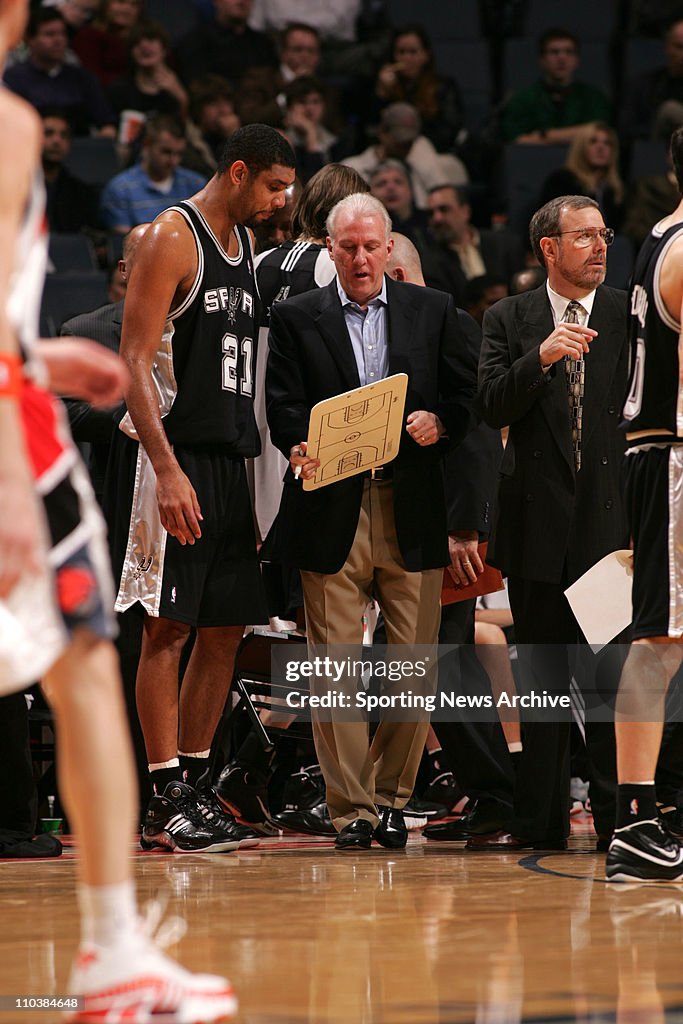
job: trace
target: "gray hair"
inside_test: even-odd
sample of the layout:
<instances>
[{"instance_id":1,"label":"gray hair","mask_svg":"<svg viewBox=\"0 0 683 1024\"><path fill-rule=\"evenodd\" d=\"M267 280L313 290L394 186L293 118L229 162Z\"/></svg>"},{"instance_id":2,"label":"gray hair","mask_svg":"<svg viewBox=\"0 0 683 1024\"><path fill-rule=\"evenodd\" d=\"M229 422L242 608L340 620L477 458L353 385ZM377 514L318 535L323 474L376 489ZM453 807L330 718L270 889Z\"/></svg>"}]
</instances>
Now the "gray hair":
<instances>
[{"instance_id":1,"label":"gray hair","mask_svg":"<svg viewBox=\"0 0 683 1024\"><path fill-rule=\"evenodd\" d=\"M352 218L374 216L379 216L385 227L386 240L389 240L392 228L391 220L384 206L378 199L371 195L362 193L353 193L340 201L333 207L328 216L326 224L327 234L334 239L337 222L341 216L348 216Z\"/></svg>"},{"instance_id":2,"label":"gray hair","mask_svg":"<svg viewBox=\"0 0 683 1024\"><path fill-rule=\"evenodd\" d=\"M398 171L404 178L412 188L409 169L404 162L394 158L388 158L377 165L370 174L370 184L377 175L385 171L390 170Z\"/></svg>"},{"instance_id":3,"label":"gray hair","mask_svg":"<svg viewBox=\"0 0 683 1024\"><path fill-rule=\"evenodd\" d=\"M533 215L529 228L529 234L532 251L541 265L545 267L545 258L540 246L540 240L544 237L556 235L560 232L562 216L565 210L579 210L592 207L599 210L599 204L594 200L586 196L574 195L564 195L556 198L548 202Z\"/></svg>"}]
</instances>

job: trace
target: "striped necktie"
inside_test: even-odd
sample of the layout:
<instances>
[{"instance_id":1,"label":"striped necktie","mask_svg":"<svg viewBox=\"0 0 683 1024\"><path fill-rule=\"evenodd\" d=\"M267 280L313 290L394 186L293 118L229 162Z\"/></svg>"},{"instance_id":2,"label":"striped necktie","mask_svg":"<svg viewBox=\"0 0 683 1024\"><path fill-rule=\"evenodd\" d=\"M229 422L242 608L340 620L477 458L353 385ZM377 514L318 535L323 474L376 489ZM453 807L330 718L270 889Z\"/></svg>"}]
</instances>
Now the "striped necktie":
<instances>
[{"instance_id":1,"label":"striped necktie","mask_svg":"<svg viewBox=\"0 0 683 1024\"><path fill-rule=\"evenodd\" d=\"M582 416L585 381L585 361L582 355L578 360L566 356L565 366L570 414L572 441L574 454L575 468L577 472L581 467L581 448ZM577 324L582 322L582 317L586 312L583 306L573 299L568 305L563 318L563 322Z\"/></svg>"}]
</instances>

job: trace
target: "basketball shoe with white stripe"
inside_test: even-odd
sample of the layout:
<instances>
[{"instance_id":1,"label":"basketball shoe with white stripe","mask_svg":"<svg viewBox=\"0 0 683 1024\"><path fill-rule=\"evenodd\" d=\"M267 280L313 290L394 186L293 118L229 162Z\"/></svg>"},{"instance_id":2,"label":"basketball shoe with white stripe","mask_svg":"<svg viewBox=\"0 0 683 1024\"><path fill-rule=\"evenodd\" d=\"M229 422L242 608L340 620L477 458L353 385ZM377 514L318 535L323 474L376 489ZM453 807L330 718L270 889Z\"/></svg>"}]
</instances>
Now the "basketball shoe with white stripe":
<instances>
[{"instance_id":1,"label":"basketball shoe with white stripe","mask_svg":"<svg viewBox=\"0 0 683 1024\"><path fill-rule=\"evenodd\" d=\"M216 853L238 850L242 838L232 832L223 832L205 819L197 806L198 795L192 787L180 782L173 781L167 785L162 795L154 795L148 804L140 842L143 849L159 847L178 853Z\"/></svg>"},{"instance_id":2,"label":"basketball shoe with white stripe","mask_svg":"<svg viewBox=\"0 0 683 1024\"><path fill-rule=\"evenodd\" d=\"M674 882L683 881L683 847L660 820L653 819L637 822L615 830L609 846L606 863L606 879L613 881L665 881Z\"/></svg>"},{"instance_id":3,"label":"basketball shoe with white stripe","mask_svg":"<svg viewBox=\"0 0 683 1024\"><path fill-rule=\"evenodd\" d=\"M65 1017L68 1024L184 1024L208 1024L229 1019L237 1011L237 999L228 980L217 976L191 973L163 955L149 938L139 935L114 947L82 946L72 968L68 991L81 999L82 1007Z\"/></svg>"}]
</instances>

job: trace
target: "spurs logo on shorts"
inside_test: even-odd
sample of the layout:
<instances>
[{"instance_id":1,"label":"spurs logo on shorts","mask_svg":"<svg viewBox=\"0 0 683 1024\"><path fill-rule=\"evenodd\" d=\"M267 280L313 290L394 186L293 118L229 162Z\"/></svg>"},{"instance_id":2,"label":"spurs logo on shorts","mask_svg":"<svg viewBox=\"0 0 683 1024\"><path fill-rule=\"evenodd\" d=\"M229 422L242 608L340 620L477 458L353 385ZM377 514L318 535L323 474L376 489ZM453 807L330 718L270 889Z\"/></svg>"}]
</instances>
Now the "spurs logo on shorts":
<instances>
[{"instance_id":1,"label":"spurs logo on shorts","mask_svg":"<svg viewBox=\"0 0 683 1024\"><path fill-rule=\"evenodd\" d=\"M140 579L143 573L147 573L151 568L153 561L153 555L144 556L138 561L138 562L133 574L133 579Z\"/></svg>"}]
</instances>

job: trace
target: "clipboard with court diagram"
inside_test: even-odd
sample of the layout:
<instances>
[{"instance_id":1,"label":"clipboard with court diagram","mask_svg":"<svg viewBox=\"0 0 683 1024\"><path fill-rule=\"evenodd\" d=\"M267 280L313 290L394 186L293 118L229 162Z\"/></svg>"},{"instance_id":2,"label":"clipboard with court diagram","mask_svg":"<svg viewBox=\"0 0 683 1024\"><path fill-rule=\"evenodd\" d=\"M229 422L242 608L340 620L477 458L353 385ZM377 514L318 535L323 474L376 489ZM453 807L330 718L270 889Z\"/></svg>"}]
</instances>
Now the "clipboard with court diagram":
<instances>
[{"instance_id":1,"label":"clipboard with court diagram","mask_svg":"<svg viewBox=\"0 0 683 1024\"><path fill-rule=\"evenodd\" d=\"M407 374L399 373L343 394L324 400L313 407L310 417L307 450L309 457L319 459L321 463L312 479L303 481L303 490L314 490L390 462L398 453L403 425L403 419L408 380Z\"/></svg>"}]
</instances>

